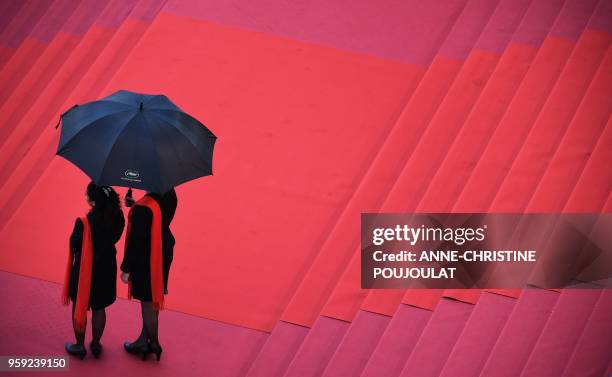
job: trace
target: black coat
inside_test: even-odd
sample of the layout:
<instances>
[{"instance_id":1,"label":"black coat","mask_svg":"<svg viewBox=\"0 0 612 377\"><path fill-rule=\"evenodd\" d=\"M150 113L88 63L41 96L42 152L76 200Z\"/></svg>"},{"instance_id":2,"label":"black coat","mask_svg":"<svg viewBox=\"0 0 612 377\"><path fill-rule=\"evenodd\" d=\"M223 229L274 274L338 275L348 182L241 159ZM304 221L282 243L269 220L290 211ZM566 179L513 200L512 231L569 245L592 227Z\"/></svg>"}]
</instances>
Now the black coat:
<instances>
[{"instance_id":1,"label":"black coat","mask_svg":"<svg viewBox=\"0 0 612 377\"><path fill-rule=\"evenodd\" d=\"M151 292L150 259L152 212L148 207L136 205L133 209L130 221L131 225L130 233L121 267L122 272L130 273L132 287L132 296L142 301L152 301L152 296ZM159 204L162 216L162 254L164 289L164 293L167 293L168 281L170 267L173 257L173 252L175 240L169 227L175 213L177 205L177 197L174 189L162 195L154 193L147 194Z\"/></svg>"},{"instance_id":2,"label":"black coat","mask_svg":"<svg viewBox=\"0 0 612 377\"><path fill-rule=\"evenodd\" d=\"M125 222L122 211L108 224L99 216L90 211L87 215L91 230L93 257L89 307L95 310L104 308L112 304L116 298L117 268L115 244L120 238L124 228ZM80 218L77 218L70 239L70 247L74 257L71 271L69 288L70 298L75 302L78 289L78 283L84 225Z\"/></svg>"}]
</instances>

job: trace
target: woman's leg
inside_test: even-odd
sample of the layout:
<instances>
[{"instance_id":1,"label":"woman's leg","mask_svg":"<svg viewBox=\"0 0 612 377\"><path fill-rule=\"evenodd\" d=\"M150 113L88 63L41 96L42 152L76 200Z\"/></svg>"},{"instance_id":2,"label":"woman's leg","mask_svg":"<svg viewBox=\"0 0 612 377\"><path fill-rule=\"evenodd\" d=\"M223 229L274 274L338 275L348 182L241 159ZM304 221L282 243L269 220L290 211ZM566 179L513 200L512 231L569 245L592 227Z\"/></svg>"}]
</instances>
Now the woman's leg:
<instances>
[{"instance_id":1,"label":"woman's leg","mask_svg":"<svg viewBox=\"0 0 612 377\"><path fill-rule=\"evenodd\" d=\"M84 348L84 343L85 333L83 330L82 332L78 330L75 322L74 319L75 304L73 301L72 310L72 316L73 328L76 340L76 344L79 346L83 346Z\"/></svg>"},{"instance_id":2,"label":"woman's leg","mask_svg":"<svg viewBox=\"0 0 612 377\"><path fill-rule=\"evenodd\" d=\"M159 344L158 337L158 310L154 310L152 302L148 301L142 301L141 304L143 322L144 326L143 329L150 343L157 345Z\"/></svg>"},{"instance_id":3,"label":"woman's leg","mask_svg":"<svg viewBox=\"0 0 612 377\"><path fill-rule=\"evenodd\" d=\"M105 309L101 309L99 310L92 310L92 335L93 339L92 343L95 345L100 345L100 340L105 328L106 318Z\"/></svg>"},{"instance_id":4,"label":"woman's leg","mask_svg":"<svg viewBox=\"0 0 612 377\"><path fill-rule=\"evenodd\" d=\"M162 350L158 340L158 320L159 310L155 310L151 301L147 302L141 302L142 312L146 330L149 339L148 350L156 355L156 359L159 361L161 356Z\"/></svg>"}]
</instances>

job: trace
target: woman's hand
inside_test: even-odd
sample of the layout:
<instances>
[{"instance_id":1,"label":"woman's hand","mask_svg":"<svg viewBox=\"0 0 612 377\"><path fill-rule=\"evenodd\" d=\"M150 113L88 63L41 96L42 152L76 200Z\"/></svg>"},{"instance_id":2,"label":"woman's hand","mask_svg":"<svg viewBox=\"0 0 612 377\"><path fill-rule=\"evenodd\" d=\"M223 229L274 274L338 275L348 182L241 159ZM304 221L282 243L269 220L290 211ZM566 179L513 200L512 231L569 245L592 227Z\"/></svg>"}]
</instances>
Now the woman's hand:
<instances>
[{"instance_id":1,"label":"woman's hand","mask_svg":"<svg viewBox=\"0 0 612 377\"><path fill-rule=\"evenodd\" d=\"M129 282L130 274L125 272L121 272L121 279L123 283L128 284Z\"/></svg>"}]
</instances>

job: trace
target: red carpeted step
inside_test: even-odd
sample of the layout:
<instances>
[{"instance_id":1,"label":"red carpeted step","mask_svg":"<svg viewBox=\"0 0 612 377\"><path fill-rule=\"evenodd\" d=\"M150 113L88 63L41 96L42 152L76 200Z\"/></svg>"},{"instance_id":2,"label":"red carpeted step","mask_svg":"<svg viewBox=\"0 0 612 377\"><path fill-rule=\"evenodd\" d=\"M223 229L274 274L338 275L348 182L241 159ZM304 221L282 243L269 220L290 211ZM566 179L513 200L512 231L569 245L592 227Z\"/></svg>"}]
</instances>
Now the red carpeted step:
<instances>
[{"instance_id":1,"label":"red carpeted step","mask_svg":"<svg viewBox=\"0 0 612 377\"><path fill-rule=\"evenodd\" d=\"M579 340L577 341L572 354L567 360L567 364L564 371L558 376L567 377L590 377L609 376L611 371L612 359L609 352L612 348L612 321L610 321L610 314L612 311L612 290L604 289L587 322ZM606 364L608 364L608 370L606 375Z\"/></svg>"},{"instance_id":2,"label":"red carpeted step","mask_svg":"<svg viewBox=\"0 0 612 377\"><path fill-rule=\"evenodd\" d=\"M259 370L269 370L269 372L267 373L273 372L271 373L275 374L276 370L274 366L270 368L262 368ZM277 348L277 347L272 348L276 351L280 351ZM431 78L431 68L429 74ZM437 61L440 58L436 58ZM427 75L426 77L428 77ZM443 91L442 89L441 91ZM465 38L465 35L464 36Z\"/></svg>"},{"instance_id":3,"label":"red carpeted step","mask_svg":"<svg viewBox=\"0 0 612 377\"><path fill-rule=\"evenodd\" d=\"M536 55L540 46L558 15L562 2L532 2L504 52L505 43L496 38L489 39L499 43L497 51L503 52L498 64L458 134L449 147L442 163L429 183L423 197L417 207L415 212L451 212L464 183L470 175L489 139L513 98ZM402 299L402 291L375 290L369 293L361 308L389 315ZM472 303L478 299L479 292L475 290L464 291L458 290L451 290L442 293L446 296ZM508 38L506 33L499 36ZM491 43L484 39L483 44ZM509 27L502 30L511 30Z\"/></svg>"},{"instance_id":4,"label":"red carpeted step","mask_svg":"<svg viewBox=\"0 0 612 377\"><path fill-rule=\"evenodd\" d=\"M559 143L555 152L547 166L545 173L538 185L538 190L530 202L530 207L535 212L548 212L559 208L565 204L582 172L606 125L612 110L612 98L609 94L612 86L612 49L608 51L571 122ZM585 201L590 202L590 194L584 196ZM603 164L600 169L603 174L607 169Z\"/></svg>"},{"instance_id":5,"label":"red carpeted step","mask_svg":"<svg viewBox=\"0 0 612 377\"><path fill-rule=\"evenodd\" d=\"M321 376L325 368L337 347L342 340L348 329L350 324L347 322L323 316L319 316L312 327L287 369L284 377L316 377Z\"/></svg>"},{"instance_id":6,"label":"red carpeted step","mask_svg":"<svg viewBox=\"0 0 612 377\"><path fill-rule=\"evenodd\" d=\"M558 140L571 122L576 110L582 102L583 96L590 85L596 70L598 69L612 39L612 35L592 29L593 21L599 19L602 14L607 14L612 3L605 1L600 1L593 14L586 29L582 34L560 77L532 127L510 168L494 199L493 210L502 212L509 211L519 212L527 208L528 211L538 210L537 203L530 202L531 196L531 191L542 175L550 158L547 154L553 154L557 146ZM506 290L498 293L513 295L517 294L515 290ZM595 101L596 107L605 113L606 109ZM596 111L591 119L596 121L601 115ZM586 120L592 116L588 113L582 112L582 117ZM601 130L603 124L595 125L593 131ZM584 159L579 159L578 166L584 166ZM516 187L516 192L511 192L510 186ZM571 177L566 186L571 187ZM508 201L509 197L513 197L512 202ZM532 158L525 158L528 154ZM590 106L589 101L585 106Z\"/></svg>"},{"instance_id":7,"label":"red carpeted step","mask_svg":"<svg viewBox=\"0 0 612 377\"><path fill-rule=\"evenodd\" d=\"M457 338L461 332L474 307L473 305L458 301L442 298L438 304L415 346L405 364L400 376L404 377L413 376L439 376L443 366Z\"/></svg>"},{"instance_id":8,"label":"red carpeted step","mask_svg":"<svg viewBox=\"0 0 612 377\"><path fill-rule=\"evenodd\" d=\"M0 73L0 105L4 105L5 101L13 92L27 73L36 65L38 58L42 55L66 20L68 19L78 6L77 0L55 0L48 9L46 13L40 18L28 36L26 36L10 59L5 64ZM12 123L7 118L8 114L0 109L0 112L5 120L4 125ZM30 94L35 97L37 93L34 92Z\"/></svg>"},{"instance_id":9,"label":"red carpeted step","mask_svg":"<svg viewBox=\"0 0 612 377\"><path fill-rule=\"evenodd\" d=\"M0 35L0 69L2 69L6 63L12 56L23 41L31 31L53 2L53 0L25 0L23 5L19 9L6 26Z\"/></svg>"},{"instance_id":10,"label":"red carpeted step","mask_svg":"<svg viewBox=\"0 0 612 377\"><path fill-rule=\"evenodd\" d=\"M587 159L604 127L612 106L612 99L606 95L612 85L612 55L608 54L598 69L590 85L588 83L589 79L585 78L588 88L575 114L569 115L567 129L559 143L559 139L549 139L557 132L557 138L561 137L560 126L564 124L558 119L551 120L547 127L537 120L534 127L544 127L540 138L532 139L533 135L529 134L527 140L533 146L538 145L532 151L529 158L524 158L521 162L515 161L521 172L514 175L525 181L526 176L530 177L532 183L523 185L523 191L503 190L510 187L515 187L514 183L502 185L502 194L511 191L516 195L513 200L517 207L512 207L514 211L519 212L523 210L522 205L527 205L529 212L551 212L561 211L579 176ZM494 211L511 211L510 207L498 201L498 196L490 209ZM517 156L524 156L528 153L523 147ZM541 155L546 147L553 156ZM473 293L473 290L462 294ZM532 186L540 180L536 187ZM566 162L571 160L571 166ZM535 168L538 163L540 168Z\"/></svg>"},{"instance_id":11,"label":"red carpeted step","mask_svg":"<svg viewBox=\"0 0 612 377\"><path fill-rule=\"evenodd\" d=\"M500 59L501 52L497 53L483 47L489 45L503 51L527 9L529 2L502 1L495 11L490 17L490 21L478 38L476 45L482 47L473 49L424 132L383 205L382 210L386 212L403 212L415 210L433 175L446 154L446 149L450 146L483 90ZM354 251L354 255L347 271L326 304L322 312L324 315L349 320L360 305L367 291L360 289L360 265L358 261L361 253ZM396 295L385 295L393 298L402 296Z\"/></svg>"},{"instance_id":12,"label":"red carpeted step","mask_svg":"<svg viewBox=\"0 0 612 377\"><path fill-rule=\"evenodd\" d=\"M7 27L14 18L19 11L21 7L25 4L25 1L2 1L0 4L0 35L2 35Z\"/></svg>"},{"instance_id":13,"label":"red carpeted step","mask_svg":"<svg viewBox=\"0 0 612 377\"><path fill-rule=\"evenodd\" d=\"M387 327L391 319L389 316L363 311L358 311L342 341L338 346L324 371L323 376L327 377L338 376L358 376L362 372L376 345L378 340Z\"/></svg>"},{"instance_id":14,"label":"red carpeted step","mask_svg":"<svg viewBox=\"0 0 612 377\"><path fill-rule=\"evenodd\" d=\"M366 208L378 208L386 186L395 179L397 167L402 165L410 148L408 147L418 135L419 127L406 127L407 115L402 115L393 127L347 206L337 221L333 226L316 258L282 317L284 320L307 325L312 323L340 275L350 251L355 247L357 240L353 232L359 218L359 213ZM417 125L428 120L428 110L436 107L462 61L436 56L412 97L421 99L418 103L414 100L408 103L409 112L405 108L402 114L410 114L409 119ZM466 16L466 11L457 19L459 9L456 4L440 2L433 11L440 19L433 21L429 19L433 16L420 17L425 24L420 28L435 28L430 35L438 35L434 42L441 43L447 34L453 35L454 41L445 42L451 48L455 48L471 36L470 30L478 28L481 24L475 21L482 10L472 6ZM450 26L456 18L456 23L451 31ZM472 28L466 26L469 20Z\"/></svg>"},{"instance_id":15,"label":"red carpeted step","mask_svg":"<svg viewBox=\"0 0 612 377\"><path fill-rule=\"evenodd\" d=\"M612 170L607 168L612 157L612 117L610 117L604 130L596 145L591 153L577 184L568 200L565 210L569 213L576 212L597 213L601 211L601 204L609 200L612 178ZM607 205L603 212L611 212ZM586 202L585 198L590 198Z\"/></svg>"},{"instance_id":16,"label":"red carpeted step","mask_svg":"<svg viewBox=\"0 0 612 377\"><path fill-rule=\"evenodd\" d=\"M589 306L578 308L576 313L570 308L566 307L567 303L563 302L553 312L553 306L548 309L548 313L542 314L538 317L537 326L529 328L528 324L531 320L528 313L517 313L512 322L509 320L504 331L500 334L497 342L500 350L496 353L492 353L483 371L484 376L497 376L496 371L500 369L507 370L504 375L511 376L516 375L522 371L547 320L550 312L557 313L561 316L565 314L572 316L584 314L583 309L590 310ZM545 335L545 342L560 345L566 342L571 342L572 337L576 338L578 329L567 326L564 331L560 330ZM570 212L588 210L595 207L595 211L600 212L604 203L596 196L587 196L581 198L580 205L576 208L566 206L563 211ZM546 364L545 368L554 370L554 366L547 362L549 358L540 359L532 355L534 369ZM520 341L512 334L521 323L529 330L521 334ZM582 187L589 187L592 181L580 178L577 182L575 192ZM529 289L522 292L525 296L529 291L531 295L547 295L549 291L534 289ZM610 153L597 147L593 153L596 162L600 156L604 152L609 159ZM585 296L579 290L573 298L589 300L593 297ZM550 324L552 328L558 326L556 317L551 317ZM610 142L610 133L602 135L601 140L607 140L608 146ZM557 349L558 355L572 351L570 350ZM596 183L610 187L610 183L600 180ZM587 170L593 166L588 163L584 173L588 174ZM508 350L513 347L521 348L513 351ZM601 165L595 167L601 171ZM609 147L603 149L609 150Z\"/></svg>"},{"instance_id":17,"label":"red carpeted step","mask_svg":"<svg viewBox=\"0 0 612 377\"><path fill-rule=\"evenodd\" d=\"M97 97L113 75L119 68L133 48L143 35L155 16L157 15L165 0L152 1L148 0L141 0L133 9L126 21L122 23L107 46L100 54L70 96L60 108L57 115L73 104L91 100ZM57 133L54 128L47 128L15 170L6 184L0 180L0 185L3 189L0 193L0 202L4 203L0 208L0 229L4 226L27 193L23 188L31 187L48 165L54 153L56 142ZM73 23L79 23L75 19Z\"/></svg>"},{"instance_id":18,"label":"red carpeted step","mask_svg":"<svg viewBox=\"0 0 612 377\"><path fill-rule=\"evenodd\" d=\"M66 21L58 25L59 29L45 50L45 52L30 69L0 108L0 117L5 120L0 125L0 145L4 144L6 139L18 124L25 113L31 109L32 104L36 102L43 91L66 60L70 58L73 50L79 43L84 34L98 15L99 9L91 7L91 3L85 1L79 3ZM85 25L85 27L75 28L74 25Z\"/></svg>"},{"instance_id":19,"label":"red carpeted step","mask_svg":"<svg viewBox=\"0 0 612 377\"><path fill-rule=\"evenodd\" d=\"M574 43L584 28L596 5L594 1L567 1L548 38L544 42L535 60L508 109L483 152L481 157L458 198L455 211L462 212L487 211L510 166L530 128L535 121L574 48ZM496 292L518 298L519 291L506 290ZM581 45L585 43L581 37Z\"/></svg>"},{"instance_id":20,"label":"red carpeted step","mask_svg":"<svg viewBox=\"0 0 612 377\"><path fill-rule=\"evenodd\" d=\"M525 361L528 357L537 337L547 320L560 294L551 291L538 289L526 289L523 290L495 344L489 354L480 376L510 377L519 375Z\"/></svg>"},{"instance_id":21,"label":"red carpeted step","mask_svg":"<svg viewBox=\"0 0 612 377\"><path fill-rule=\"evenodd\" d=\"M67 22L66 30L73 32L85 32L98 15L100 17L99 24L109 26L113 25L119 27L106 47L100 54L82 78L77 86L62 106L56 110L57 116L72 104L95 99L111 77L119 68L146 30L163 5L165 0L152 1L148 0L142 0L137 3L129 2L119 2L117 7L110 7L106 9L103 15L99 15L99 9L91 9L88 3L84 3ZM25 183L30 187L45 169L53 155L56 141L57 131L51 127L47 127L23 160L19 165L4 186L0 200L5 203L0 210L0 229L4 226L27 192L22 189ZM55 78L55 86L63 84ZM125 10L130 11L125 20ZM5 183L0 180L0 186Z\"/></svg>"},{"instance_id":22,"label":"red carpeted step","mask_svg":"<svg viewBox=\"0 0 612 377\"><path fill-rule=\"evenodd\" d=\"M605 96L601 96L604 88L609 87L607 76L609 69L604 61L600 67L584 97L568 130L568 134L557 153L553 158L553 163L558 160L567 161L567 155L572 153L572 146L579 150L592 150L593 145L601 131L601 124L606 120L609 113L609 107L606 103ZM516 206L528 202L527 211L532 212L541 212L560 211L570 193L564 187L572 188L578 178L584 162L580 165L580 159L578 159L579 168L566 170L562 180L553 181L545 177L536 190L533 198L538 198L544 192L549 193L557 190L558 204L551 207L544 202L526 199L523 197L533 195L525 190L522 198L516 198ZM506 375L512 375L522 370L524 362L537 338L540 328L534 329L526 336L522 352L518 353L516 357L500 356L492 358L493 362L488 361L502 368L509 368L513 371ZM460 358L462 365L468 369L469 373L477 373L483 360L478 353L473 353L471 357ZM573 72L571 59L551 95L553 99L559 92L559 88L567 84L562 80L568 80L568 72ZM495 337L496 333L481 333L480 337L476 337L482 347L488 346ZM574 61L580 61L585 57L578 48L572 56ZM461 343L456 348L457 353L466 352L471 347ZM500 343L510 345L513 341L500 338ZM581 129L588 128L588 136L581 135ZM489 367L484 373L494 373L495 367ZM553 337L553 341L564 342L560 337ZM535 355L535 366L541 360ZM536 177L542 175L542 173L533 172ZM495 209L498 203L494 201L493 208ZM582 80L589 81L588 75ZM559 192L568 192L563 195ZM554 145L559 144L553 140ZM588 202L588 197L583 201ZM578 128L572 125L580 125ZM547 144L543 140L542 145ZM573 331L568 329L569 334ZM536 121L536 126L540 125ZM539 318L544 321L544 317Z\"/></svg>"},{"instance_id":23,"label":"red carpeted step","mask_svg":"<svg viewBox=\"0 0 612 377\"><path fill-rule=\"evenodd\" d=\"M73 14L62 27L46 49L41 55L34 67L19 81L19 85L15 88L0 109L0 113L6 121L0 129L0 140L6 138L19 123L23 116L28 112L52 79L66 61L72 58L71 54L93 22L99 17L98 23L115 29L123 20L134 4L135 0L122 2L120 6L111 8L100 15L100 10L95 7L91 7L91 3L83 2L79 3ZM55 17L53 22L60 22L61 18ZM8 70L8 65L0 75L1 76ZM81 25L78 29L72 25ZM0 145L5 143L1 140Z\"/></svg>"},{"instance_id":24,"label":"red carpeted step","mask_svg":"<svg viewBox=\"0 0 612 377\"><path fill-rule=\"evenodd\" d=\"M496 340L496 336L503 328L515 304L515 299L487 292L483 292L466 323L440 373L440 377L460 377L477 376L482 368Z\"/></svg>"},{"instance_id":25,"label":"red carpeted step","mask_svg":"<svg viewBox=\"0 0 612 377\"><path fill-rule=\"evenodd\" d=\"M439 31L451 27L452 23L447 20L449 13L459 12L466 0L444 0L433 2L413 1L415 0L378 3L367 0L340 1L312 0L305 3L289 3L284 0L267 0L264 6L256 2L243 2L238 5L222 2L204 2L197 0L169 0L165 10L170 12L187 17L255 30L300 41L307 42L423 66L429 64L443 38Z\"/></svg>"},{"instance_id":26,"label":"red carpeted step","mask_svg":"<svg viewBox=\"0 0 612 377\"><path fill-rule=\"evenodd\" d=\"M404 366L420 336L432 315L432 311L413 306L400 304L391 319L374 350L365 367L361 376L364 377L394 377L399 376Z\"/></svg>"},{"instance_id":27,"label":"red carpeted step","mask_svg":"<svg viewBox=\"0 0 612 377\"><path fill-rule=\"evenodd\" d=\"M178 376L243 376L252 360L269 335L263 332L222 323L169 310L160 312L159 337L163 352L160 363L153 361L151 355L146 362L125 352L122 345L125 340L131 341L137 337L141 327L139 302L119 299L107 309L107 322L101 342L104 348L100 359L94 359L89 353L83 362L75 358L70 358L68 371L60 373L67 376L91 376L128 375L133 377ZM57 284L0 271L0 299L11 304L0 310L0 331L5 341L0 342L0 352L4 355L66 355L63 343L74 340L69 307L60 305L61 287ZM87 329L85 341L88 345L92 333Z\"/></svg>"},{"instance_id":28,"label":"red carpeted step","mask_svg":"<svg viewBox=\"0 0 612 377\"><path fill-rule=\"evenodd\" d=\"M37 132L51 131L51 135L58 136L51 123L65 110L61 103L62 99L66 99L77 82L79 90L91 87L88 82L92 80L102 85L106 82L99 76L87 79L84 75L89 69L94 60L99 57L101 46L92 47L98 43L104 46L115 32L110 26L118 27L135 3L119 1L115 3L109 3L101 14L102 9L89 6L83 9L83 15L69 19L65 30L69 33L71 29L76 33L87 31L84 37L59 71L51 73L57 74L43 90L43 95L39 96L19 123L18 129L11 129L10 137L0 149L0 165L7 169L0 168L0 175L4 175L4 180L0 180L3 189L0 210L0 229L4 226L28 191L17 192L16 187L23 188L24 179L33 177L37 178L47 164L40 165L41 151L46 151L51 147L48 140L37 140ZM126 47L124 38L114 39L120 42L119 48ZM111 68L122 62L118 59L111 64L102 68ZM19 152L28 154L19 159L15 158ZM98 22L89 30L89 26L95 18ZM29 144L36 146L35 150L29 150ZM17 169L12 164L21 165ZM111 58L120 58L120 54ZM143 28L136 26L136 31ZM9 175L16 171L16 176ZM137 33L137 40L141 34ZM129 32L135 29L130 27ZM101 72L112 72L112 70Z\"/></svg>"},{"instance_id":29,"label":"red carpeted step","mask_svg":"<svg viewBox=\"0 0 612 377\"><path fill-rule=\"evenodd\" d=\"M494 201L497 210L502 212L511 211L519 212L528 206L528 199L538 183L559 143L568 129L577 110L582 110L578 115L578 122L586 122L590 128L587 137L597 138L606 121L610 108L605 93L601 99L601 94L609 91L609 84L610 60L602 61L612 41L612 34L598 32L587 28L570 59L556 86L518 153L508 174L500 187ZM598 68L601 69L595 79L594 94L582 101ZM576 127L583 127L583 123L577 123L572 131L576 133L586 132ZM612 5L612 2L605 0L601 3ZM576 161L579 167L585 160ZM606 11L601 6L596 12ZM591 140L591 144L586 144L587 149L596 140ZM582 104L583 108L578 107Z\"/></svg>"},{"instance_id":30,"label":"red carpeted step","mask_svg":"<svg viewBox=\"0 0 612 377\"><path fill-rule=\"evenodd\" d=\"M358 237L353 231L358 228L359 215L362 211L377 210L420 136L454 79L468 53L492 12L495 4L488 1L483 7L479 1L470 1L466 6L442 45L441 50L432 62L430 67L397 121L349 203L329 234L322 248L283 315L283 319L297 323L308 324L312 322L323 306L341 276L343 270L358 244Z\"/></svg>"},{"instance_id":31,"label":"red carpeted step","mask_svg":"<svg viewBox=\"0 0 612 377\"><path fill-rule=\"evenodd\" d=\"M561 375L569 358L594 309L595 305L602 294L602 290L596 289L569 289L563 291L560 296L520 376L525 377L556 377Z\"/></svg>"},{"instance_id":32,"label":"red carpeted step","mask_svg":"<svg viewBox=\"0 0 612 377\"><path fill-rule=\"evenodd\" d=\"M289 323L282 321L278 321L272 332L259 352L253 363L250 367L246 376L251 377L261 376L264 377L281 376L283 375L298 349L309 332L309 328L302 326Z\"/></svg>"},{"instance_id":33,"label":"red carpeted step","mask_svg":"<svg viewBox=\"0 0 612 377\"><path fill-rule=\"evenodd\" d=\"M125 9L125 4L131 4L120 0L114 0L108 3L94 1L90 3L86 10L90 17L83 19L79 23L72 26L77 30L87 30L84 36L49 84L33 104L27 114L23 116L18 124L13 126L7 139L0 149L0 182L4 182L12 172L16 164L25 156L40 134L46 128L52 126L52 118L83 76L113 35L118 25L111 29L105 24L116 8ZM93 19L97 21L92 24Z\"/></svg>"},{"instance_id":34,"label":"red carpeted step","mask_svg":"<svg viewBox=\"0 0 612 377\"><path fill-rule=\"evenodd\" d=\"M486 359L486 352L497 338L498 330L482 331L483 318L470 318L459 342L455 347L445 367L446 375L451 376L464 376L477 375ZM598 125L597 121L585 121L580 114L587 108L591 110L599 106L594 106L593 101L605 101L605 96L601 97L601 90L596 87L611 81L604 79L606 69L602 69L602 65L583 101L572 123L577 123L583 128L589 128L591 136L587 138L574 135L570 132L566 136L567 143L562 143L553 161L557 159L568 161L567 155L576 150L595 149L589 139L600 134L592 129ZM578 181L577 187L585 183L577 179L579 175L573 175L565 169L564 181L551 182L545 178L540 184L528 209L529 212L558 212L563 209L558 205L552 207L544 202L536 201L542 192L552 192L556 189L558 194L562 191L559 187L563 188L567 187L572 188L574 182ZM549 375L557 375L561 372L556 368L562 368L563 364L556 359L552 364L550 358L532 355L533 363L540 366L539 372L545 369L549 371ZM481 299L476 307L482 307L484 311L493 311L499 309L495 304ZM566 333L566 339L571 338L573 343L578 337L568 329L569 333ZM548 340L548 344L561 340L551 334L554 339ZM580 309L590 310L587 301ZM569 195L568 191L562 200L565 204ZM469 339L478 339L477 344L471 343ZM556 319L550 318L549 323L557 323ZM589 201L588 196L582 199L584 203ZM550 361L542 366L542 361ZM547 354L541 350L540 355ZM590 120L598 120L596 116ZM492 294L485 294L485 298ZM559 330L559 335L564 332ZM577 302L571 301L574 305ZM556 371L551 374L550 371Z\"/></svg>"},{"instance_id":35,"label":"red carpeted step","mask_svg":"<svg viewBox=\"0 0 612 377\"><path fill-rule=\"evenodd\" d=\"M497 338L499 331L483 331L482 327L483 319L475 316L469 320L467 325L452 353L442 376L467 376L478 375L488 355L488 351ZM609 146L612 145L612 130L599 139L599 143L593 152L593 162L597 160L601 162L606 158L612 157ZM600 175L598 181L584 179L590 168L588 163L582 176L577 182L575 193L582 188L594 187L591 184L607 186L610 190L610 181ZM494 312L500 310L500 303L491 302L491 297L497 296L485 292L477 305L476 309L485 312ZM569 212L600 211L602 202L595 206L598 196L590 196L596 200L589 200L593 203L586 203L583 196L582 207L570 208L566 207L565 210ZM548 360L562 354L561 352L552 352L549 357L537 361ZM498 325L502 325L506 322L500 317ZM548 211L560 211L549 207ZM560 330L558 334L568 334ZM549 365L552 372L555 366ZM553 344L559 338L551 340ZM599 169L601 172L601 165L597 164ZM608 149L602 146L608 144Z\"/></svg>"}]
</instances>

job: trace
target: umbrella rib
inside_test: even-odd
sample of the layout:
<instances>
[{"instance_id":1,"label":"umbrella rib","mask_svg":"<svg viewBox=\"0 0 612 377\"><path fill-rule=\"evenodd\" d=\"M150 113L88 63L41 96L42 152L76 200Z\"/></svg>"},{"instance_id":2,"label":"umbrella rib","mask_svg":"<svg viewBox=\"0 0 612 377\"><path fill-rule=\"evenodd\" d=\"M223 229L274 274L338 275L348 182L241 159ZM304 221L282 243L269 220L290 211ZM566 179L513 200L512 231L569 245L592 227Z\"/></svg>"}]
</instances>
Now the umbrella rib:
<instances>
[{"instance_id":1,"label":"umbrella rib","mask_svg":"<svg viewBox=\"0 0 612 377\"><path fill-rule=\"evenodd\" d=\"M186 113L173 110L159 109L154 110L157 111L168 111L173 112L190 117L191 118L195 121L202 125L204 128L215 140L216 142L217 138L205 125L204 125L199 121L190 115ZM171 123L162 118L161 119L162 121L176 129L179 132L186 138L198 153L197 154L201 156L201 154L197 147L193 142L189 136L185 134L182 130Z\"/></svg>"},{"instance_id":2,"label":"umbrella rib","mask_svg":"<svg viewBox=\"0 0 612 377\"><path fill-rule=\"evenodd\" d=\"M188 117L192 119L203 126L207 132L217 140L217 136L201 122L197 119L189 114L185 112L171 109L153 109L154 111L171 112L180 114Z\"/></svg>"},{"instance_id":3,"label":"umbrella rib","mask_svg":"<svg viewBox=\"0 0 612 377\"><path fill-rule=\"evenodd\" d=\"M99 182L102 177L103 176L106 164L120 136L123 134L130 124L139 113L135 113L126 124L122 130L116 135L113 141L112 146L109 150L104 160L104 164L100 165L102 166L100 173L95 182Z\"/></svg>"},{"instance_id":4,"label":"umbrella rib","mask_svg":"<svg viewBox=\"0 0 612 377\"><path fill-rule=\"evenodd\" d=\"M61 153L64 149L65 150L68 146L75 138L78 135L83 131L96 123L109 117L129 111L134 111L130 109L131 110L124 110L109 114L106 115L96 119L85 126L79 130L67 140L64 143L61 148L55 153L57 154Z\"/></svg>"},{"instance_id":5,"label":"umbrella rib","mask_svg":"<svg viewBox=\"0 0 612 377\"><path fill-rule=\"evenodd\" d=\"M196 151L196 155L198 155L206 165L209 163L205 157L204 159L204 157L197 147L193 142L190 137L177 127L171 123L162 118L158 117L161 121L175 129L186 139L187 139L190 145L192 145L193 149ZM157 111L166 111L164 110L154 110ZM188 115L189 114L183 113L179 113L182 114ZM216 136L213 135L213 136L216 141ZM212 167L212 161L210 161L210 164ZM170 110L168 111L172 111L174 110Z\"/></svg>"}]
</instances>

